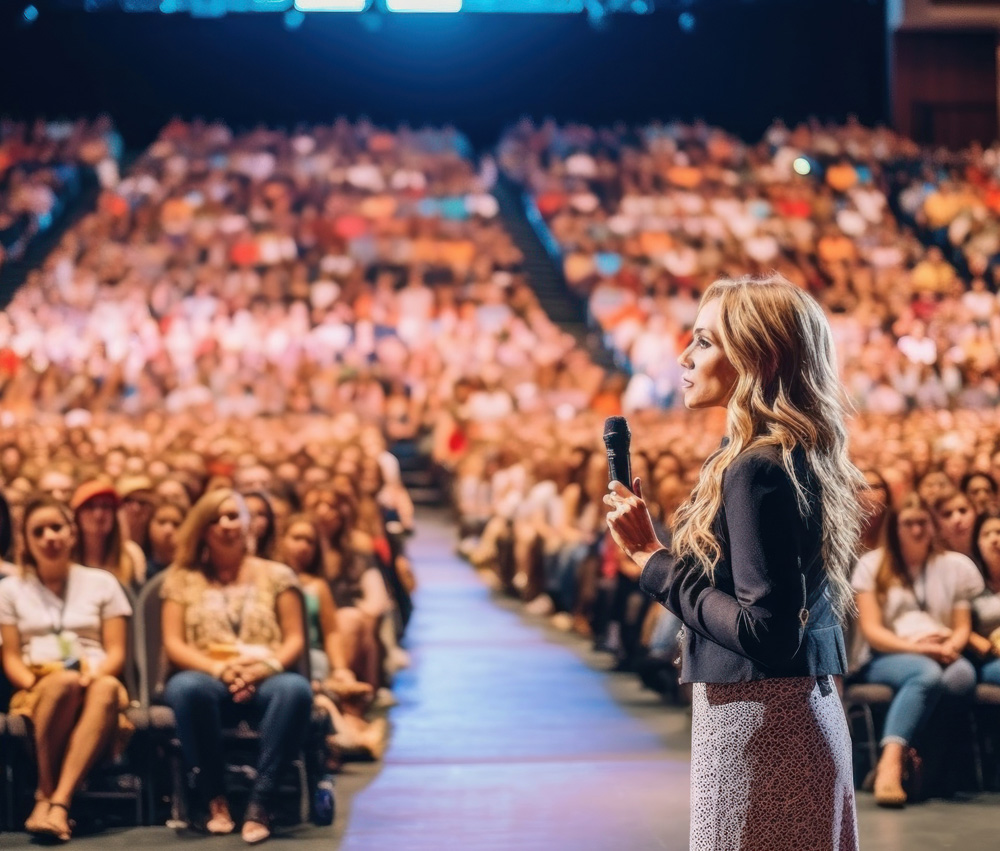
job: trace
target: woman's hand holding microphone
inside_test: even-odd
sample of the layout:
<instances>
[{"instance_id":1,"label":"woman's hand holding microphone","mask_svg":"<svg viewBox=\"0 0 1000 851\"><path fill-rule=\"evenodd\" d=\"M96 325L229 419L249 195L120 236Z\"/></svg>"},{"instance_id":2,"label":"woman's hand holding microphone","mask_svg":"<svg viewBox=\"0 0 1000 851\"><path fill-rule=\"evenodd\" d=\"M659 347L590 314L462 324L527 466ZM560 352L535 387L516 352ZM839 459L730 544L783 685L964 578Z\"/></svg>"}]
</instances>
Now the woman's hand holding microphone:
<instances>
[{"instance_id":1,"label":"woman's hand holding microphone","mask_svg":"<svg viewBox=\"0 0 1000 851\"><path fill-rule=\"evenodd\" d=\"M648 560L654 553L665 547L657 538L649 512L642 498L640 478L636 477L633 482L633 492L629 491L622 483L613 480L609 485L609 493L604 496L604 502L611 510L607 516L607 523L613 539L635 566L634 571L625 566L625 572L633 578L637 578Z\"/></svg>"}]
</instances>

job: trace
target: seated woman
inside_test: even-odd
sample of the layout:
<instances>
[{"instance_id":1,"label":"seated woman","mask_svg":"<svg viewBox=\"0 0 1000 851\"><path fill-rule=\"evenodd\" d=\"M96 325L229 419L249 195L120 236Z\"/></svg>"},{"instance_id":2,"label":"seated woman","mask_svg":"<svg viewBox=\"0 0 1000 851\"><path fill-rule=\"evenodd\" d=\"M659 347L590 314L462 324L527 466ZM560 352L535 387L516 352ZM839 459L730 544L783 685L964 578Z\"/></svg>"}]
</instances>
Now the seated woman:
<instances>
[{"instance_id":1,"label":"seated woman","mask_svg":"<svg viewBox=\"0 0 1000 851\"><path fill-rule=\"evenodd\" d=\"M251 516L251 536L254 554L266 559L273 559L277 535L276 517L270 497L264 491L251 491L244 494L244 499Z\"/></svg>"},{"instance_id":2,"label":"seated woman","mask_svg":"<svg viewBox=\"0 0 1000 851\"><path fill-rule=\"evenodd\" d=\"M309 490L304 496L304 509L314 518L323 537L324 577L330 584L338 612L338 624L342 637L347 664L359 680L376 688L381 684L380 651L377 635L380 619L391 610L391 602L382 575L375 563L374 547L370 537L356 528L357 504L353 494L344 489L324 487ZM380 700L389 701L389 696L383 693Z\"/></svg>"},{"instance_id":3,"label":"seated woman","mask_svg":"<svg viewBox=\"0 0 1000 851\"><path fill-rule=\"evenodd\" d=\"M161 499L156 506L150 519L146 535L147 547L145 554L147 561L147 575L151 577L164 570L173 562L176 551L176 535L185 518L185 512L175 503Z\"/></svg>"},{"instance_id":4,"label":"seated woman","mask_svg":"<svg viewBox=\"0 0 1000 851\"><path fill-rule=\"evenodd\" d=\"M0 491L0 578L17 572L16 566L11 560L14 547L14 538L11 514L9 504Z\"/></svg>"},{"instance_id":5,"label":"seated woman","mask_svg":"<svg viewBox=\"0 0 1000 851\"><path fill-rule=\"evenodd\" d=\"M884 726L881 757L876 770L874 791L877 805L902 806L907 800L902 784L904 753L927 722L942 695L967 698L975 687L975 672L971 663L962 656L971 636L971 600L983 590L983 580L971 560L958 553L943 550L936 544L932 513L917 493L910 493L897 509L888 508L884 546L861 556L852 577L859 613L859 628L868 647L863 648L858 678L865 682L886 684L896 690Z\"/></svg>"},{"instance_id":6,"label":"seated woman","mask_svg":"<svg viewBox=\"0 0 1000 851\"><path fill-rule=\"evenodd\" d=\"M953 488L945 491L938 495L933 504L936 524L941 542L945 549L971 557L973 546L973 527L976 517L972 503L963 492Z\"/></svg>"},{"instance_id":7,"label":"seated woman","mask_svg":"<svg viewBox=\"0 0 1000 851\"><path fill-rule=\"evenodd\" d=\"M981 571L985 584L985 591L972 601L973 622L974 630L970 639L970 647L980 658L979 677L982 682L1000 686L1000 510L994 507L989 509L978 516L973 530L973 559Z\"/></svg>"},{"instance_id":8,"label":"seated woman","mask_svg":"<svg viewBox=\"0 0 1000 851\"><path fill-rule=\"evenodd\" d=\"M125 690L119 679L126 657L127 620L132 611L122 587L108 572L74 563L72 557L76 534L69 508L48 496L28 503L22 521L24 545L19 572L0 583L0 634L4 672L15 689L8 712L26 717L32 729L37 759L38 782L35 793L36 803L24 827L29 833L68 841L72 832L67 813L74 794L95 762L109 751L119 731L124 735L131 729L121 714L129 703Z\"/></svg>"},{"instance_id":9,"label":"seated woman","mask_svg":"<svg viewBox=\"0 0 1000 851\"><path fill-rule=\"evenodd\" d=\"M293 515L289 520L280 548L282 559L293 569L302 584L307 608L310 663L316 702L330 715L336 734L329 742L332 748L347 754L358 752L369 759L380 759L383 750L387 726L384 717L368 724L362 717L362 709L372 697L372 686L359 682L347 663L338 622L338 612L329 585L323 577L323 559L321 534L314 520L306 515ZM343 711L336 705L335 700L341 700Z\"/></svg>"},{"instance_id":10,"label":"seated woman","mask_svg":"<svg viewBox=\"0 0 1000 851\"><path fill-rule=\"evenodd\" d=\"M120 500L112 484L96 478L79 486L75 492L70 503L79 532L74 555L77 561L88 566L108 570L124 587L136 590L146 581L146 560L141 548L128 537L118 515Z\"/></svg>"},{"instance_id":11,"label":"seated woman","mask_svg":"<svg viewBox=\"0 0 1000 851\"><path fill-rule=\"evenodd\" d=\"M176 556L163 582L163 642L170 665L179 670L167 682L164 701L174 709L181 746L199 817L208 809L207 831L218 834L232 832L234 828L223 785L222 721L251 714L256 720L261 741L257 769L241 833L248 844L268 838L279 771L299 750L309 725L313 693L305 677L290 671L306 648L296 577L288 567L249 555L249 513L242 498L232 489L218 489L203 496L194 506L178 533Z\"/></svg>"},{"instance_id":12,"label":"seated woman","mask_svg":"<svg viewBox=\"0 0 1000 851\"><path fill-rule=\"evenodd\" d=\"M860 548L862 554L878 548L884 537L884 527L888 509L892 501L892 495L887 481L879 471L872 468L862 469L867 486L858 494L864 511Z\"/></svg>"}]
</instances>

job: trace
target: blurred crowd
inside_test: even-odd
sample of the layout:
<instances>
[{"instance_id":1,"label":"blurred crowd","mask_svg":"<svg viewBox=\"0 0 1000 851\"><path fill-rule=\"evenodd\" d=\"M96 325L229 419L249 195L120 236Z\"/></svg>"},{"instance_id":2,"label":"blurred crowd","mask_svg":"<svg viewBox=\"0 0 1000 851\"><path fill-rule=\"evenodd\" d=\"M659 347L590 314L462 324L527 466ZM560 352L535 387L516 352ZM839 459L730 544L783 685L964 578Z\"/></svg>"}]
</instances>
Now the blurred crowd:
<instances>
[{"instance_id":1,"label":"blurred crowd","mask_svg":"<svg viewBox=\"0 0 1000 851\"><path fill-rule=\"evenodd\" d=\"M1000 350L1000 320L992 271L997 248L990 241L996 229L986 202L997 187L997 152L972 150L945 160L884 129L869 129L852 122L837 127L811 123L790 129L777 122L752 146L703 123L604 128L523 122L506 134L499 147L500 168L526 186L560 249L567 281L588 299L591 316L632 377L624 397L627 410L677 404L678 369L674 360L687 342L701 292L716 278L776 271L813 293L827 308L835 331L845 384L857 408L883 414L944 407L985 408L1000 402L996 353ZM974 252L968 267L957 270L940 246L918 240L922 224L932 231L950 229L949 240Z\"/></svg>"},{"instance_id":2,"label":"blurred crowd","mask_svg":"<svg viewBox=\"0 0 1000 851\"><path fill-rule=\"evenodd\" d=\"M387 132L368 124L340 122L290 133L262 130L236 135L222 125L171 123L116 187L103 192L98 208L71 230L16 296L0 323L3 408L10 412L88 410L179 412L206 406L225 416L244 417L262 414L354 411L365 420L387 420L390 440L412 438L457 396L481 394L472 412L488 420L517 402L524 409L572 391L587 375L572 351L573 340L549 322L520 271L521 256L497 219L497 202L489 193L490 173L477 174L461 136L452 130ZM492 398L502 378L506 399Z\"/></svg>"},{"instance_id":3,"label":"blurred crowd","mask_svg":"<svg viewBox=\"0 0 1000 851\"><path fill-rule=\"evenodd\" d=\"M4 118L0 119L0 269L7 262L21 258L33 238L50 227L62 212L79 194L90 172L107 185L113 185L118 180L118 164L123 153L121 141L109 118L103 117L96 120L19 122Z\"/></svg>"},{"instance_id":4,"label":"blurred crowd","mask_svg":"<svg viewBox=\"0 0 1000 851\"><path fill-rule=\"evenodd\" d=\"M214 767L218 756L189 723L201 702L279 701L268 736L282 741L313 707L331 721L327 758L381 754L386 724L371 709L392 703L391 676L409 662L398 641L410 612L414 578L404 547L415 517L397 458L429 456L457 511L461 550L492 584L522 598L528 611L589 638L653 687L676 696L677 619L647 601L605 530L607 461L600 437L605 416L628 413L633 431L632 464L663 533L724 433L721 415L677 412L678 355L687 343L701 293L715 278L776 271L815 294L830 313L847 390L860 414L851 423L851 452L868 479L871 513L854 587L873 598L854 630L856 679L893 684L902 700L885 722L889 743L921 741L939 697L966 699L977 681L996 682L1000 616L991 608L999 588L1000 338L993 197L1000 182L997 150L938 155L880 128L776 124L753 146L703 124L608 128L519 123L481 163L456 129L387 129L340 120L329 126L235 132L220 124L173 121L121 177L108 124L0 125L0 212L50 203L58 163L84 162L99 174L100 202L65 234L0 317L0 535L8 577L0 587L5 674L15 688L14 709L31 718L46 701L86 700L92 679L43 666L66 659L35 658L30 639L62 631L18 605L25 582L44 598L75 572L103 594L107 622L134 617L145 587L163 597L163 643L177 676L158 697L174 708L192 794L210 833L234 829ZM545 315L491 192L500 170L524 184L561 251L565 279L582 295L623 371L609 374ZM59 838L71 831L64 814L93 754L82 752L46 772L43 758L28 830ZM113 625L89 623L89 653L108 706L118 697L105 678L122 675ZM269 830L273 767L264 761L246 840ZM932 607L899 565L912 556L937 565ZM307 648L313 677L308 696L290 669ZM204 610L200 592L218 591L217 610ZM304 619L287 600L300 589L306 602Z\"/></svg>"},{"instance_id":5,"label":"blurred crowd","mask_svg":"<svg viewBox=\"0 0 1000 851\"><path fill-rule=\"evenodd\" d=\"M87 771L77 770L84 759L66 746L65 716L46 714L46 701L90 700L96 683L129 679L124 670L124 630L116 632L116 621L143 620L163 596L163 645L175 674L153 698L173 707L189 776L190 811L233 830L220 780L221 755L190 749L206 728L205 705L221 682L222 718L244 702L257 713L272 701L294 700L304 684L308 700L288 716L251 715L275 750L262 746L251 833L270 830L277 770L301 745L312 706L324 716L329 732L323 744L327 772L349 758L379 759L386 743L387 724L380 712L395 703L390 687L394 674L410 663L398 641L412 610L413 573L405 552L405 539L413 530L413 507L378 425L364 424L351 413L321 418L297 414L237 422L187 413L150 413L141 418L79 411L68 417L53 416L0 429L0 468L5 484L0 506L0 545L4 546L0 602L4 673L14 692L8 712L30 718L39 761L36 805L25 826L36 834L69 838L66 812ZM116 740L91 729L89 765ZM140 696L109 690L106 698L124 713ZM290 588L302 591L305 609L286 596ZM54 746L53 770L45 771L45 758ZM178 606L177 622L168 620L169 604ZM184 722L197 712L195 729ZM76 723L88 727L87 712Z\"/></svg>"}]
</instances>

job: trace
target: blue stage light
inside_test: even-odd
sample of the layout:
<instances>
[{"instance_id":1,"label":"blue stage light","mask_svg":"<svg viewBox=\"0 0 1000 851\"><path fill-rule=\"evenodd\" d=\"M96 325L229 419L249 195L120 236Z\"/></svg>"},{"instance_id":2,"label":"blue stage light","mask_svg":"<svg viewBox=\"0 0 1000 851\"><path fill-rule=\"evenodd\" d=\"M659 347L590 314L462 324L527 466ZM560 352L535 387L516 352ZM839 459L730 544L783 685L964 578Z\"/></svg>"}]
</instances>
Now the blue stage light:
<instances>
[{"instance_id":1,"label":"blue stage light","mask_svg":"<svg viewBox=\"0 0 1000 851\"><path fill-rule=\"evenodd\" d=\"M386 0L386 8L391 12L422 13L454 13L462 11L463 0Z\"/></svg>"},{"instance_id":2,"label":"blue stage light","mask_svg":"<svg viewBox=\"0 0 1000 851\"><path fill-rule=\"evenodd\" d=\"M463 0L462 12L505 13L518 13L569 14L582 12L584 8L584 0Z\"/></svg>"},{"instance_id":3,"label":"blue stage light","mask_svg":"<svg viewBox=\"0 0 1000 851\"><path fill-rule=\"evenodd\" d=\"M294 7L303 12L364 12L371 4L371 0L295 0Z\"/></svg>"},{"instance_id":4,"label":"blue stage light","mask_svg":"<svg viewBox=\"0 0 1000 851\"><path fill-rule=\"evenodd\" d=\"M694 31L696 24L695 16L689 12L682 12L678 18L678 24L681 30L686 33L690 33Z\"/></svg>"},{"instance_id":5,"label":"blue stage light","mask_svg":"<svg viewBox=\"0 0 1000 851\"><path fill-rule=\"evenodd\" d=\"M39 10L33 5L29 5L22 11L22 17L25 22L29 24L33 23L39 18Z\"/></svg>"},{"instance_id":6,"label":"blue stage light","mask_svg":"<svg viewBox=\"0 0 1000 851\"><path fill-rule=\"evenodd\" d=\"M192 17L203 18L219 18L225 16L228 10L226 0L190 0L190 13Z\"/></svg>"},{"instance_id":7,"label":"blue stage light","mask_svg":"<svg viewBox=\"0 0 1000 851\"><path fill-rule=\"evenodd\" d=\"M291 31L299 28L305 22L305 14L297 9L293 9L284 13L283 21L286 29Z\"/></svg>"}]
</instances>

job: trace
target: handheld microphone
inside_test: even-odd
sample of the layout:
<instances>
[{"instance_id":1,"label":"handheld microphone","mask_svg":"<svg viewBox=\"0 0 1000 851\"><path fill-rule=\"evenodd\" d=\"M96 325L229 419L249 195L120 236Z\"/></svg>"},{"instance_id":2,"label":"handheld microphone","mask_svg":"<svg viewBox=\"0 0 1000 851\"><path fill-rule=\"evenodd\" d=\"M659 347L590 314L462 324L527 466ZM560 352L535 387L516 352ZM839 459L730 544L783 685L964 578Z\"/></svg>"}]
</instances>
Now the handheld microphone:
<instances>
[{"instance_id":1,"label":"handheld microphone","mask_svg":"<svg viewBox=\"0 0 1000 851\"><path fill-rule=\"evenodd\" d=\"M609 472L609 480L619 481L631 492L633 485L630 461L630 441L631 435L626 419L620 416L606 418L603 438L606 446Z\"/></svg>"}]
</instances>

